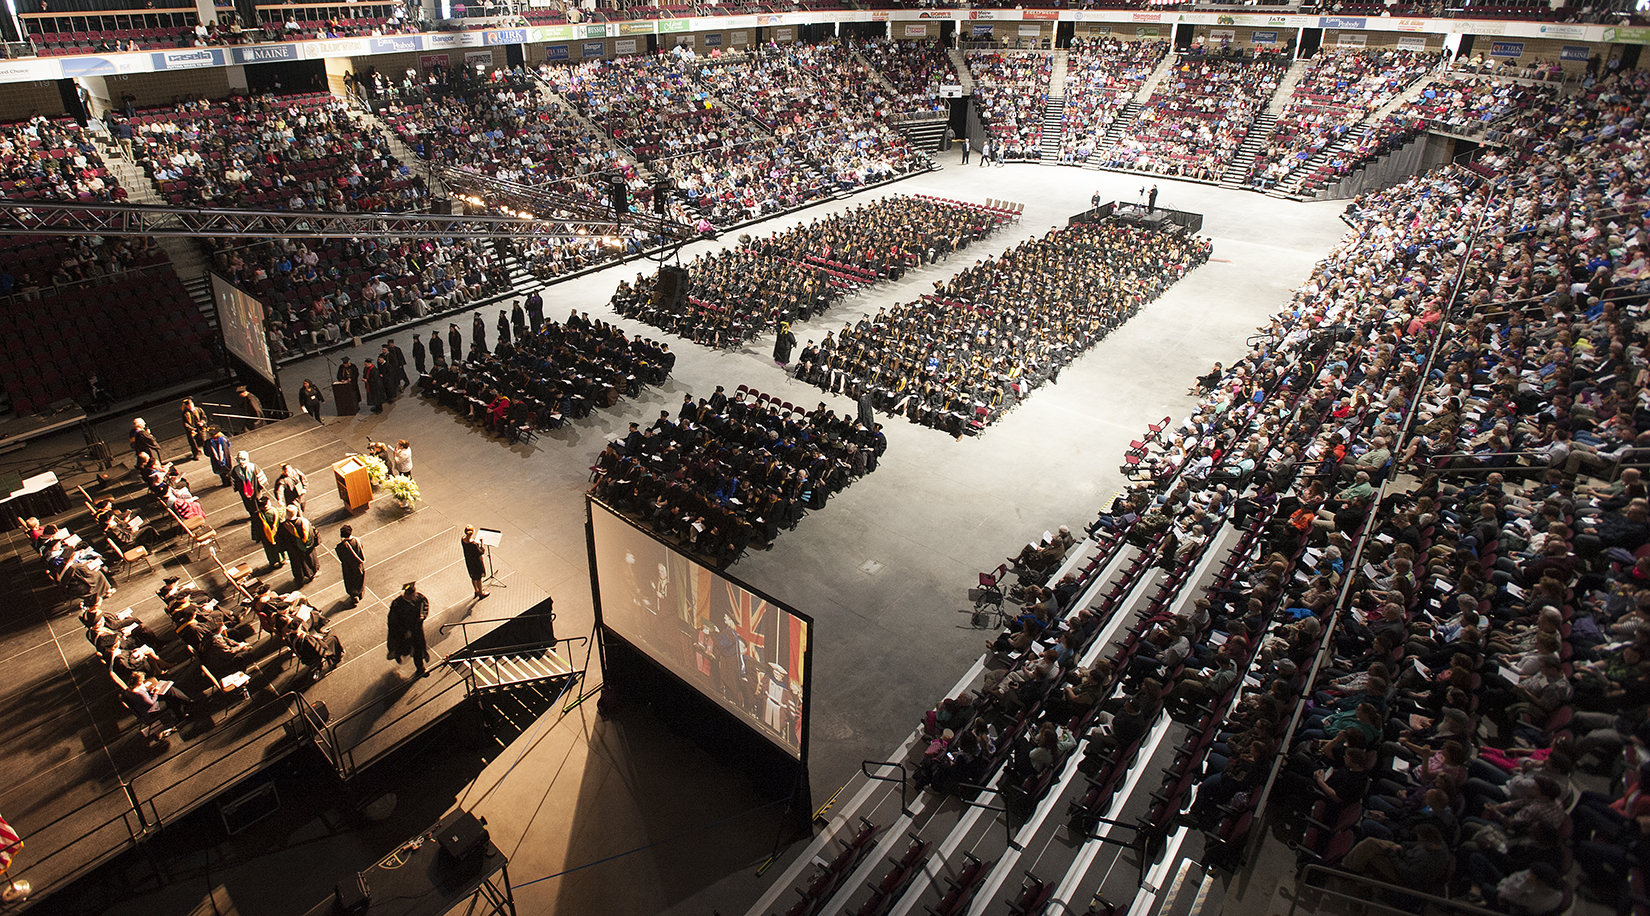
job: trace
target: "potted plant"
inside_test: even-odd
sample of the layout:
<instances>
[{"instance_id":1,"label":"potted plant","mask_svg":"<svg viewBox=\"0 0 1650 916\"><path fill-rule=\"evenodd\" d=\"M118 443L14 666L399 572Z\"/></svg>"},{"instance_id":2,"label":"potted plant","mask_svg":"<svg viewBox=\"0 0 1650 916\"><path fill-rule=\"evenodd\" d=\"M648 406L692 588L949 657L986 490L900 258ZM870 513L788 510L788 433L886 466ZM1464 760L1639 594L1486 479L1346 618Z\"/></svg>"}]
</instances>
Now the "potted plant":
<instances>
[{"instance_id":1,"label":"potted plant","mask_svg":"<svg viewBox=\"0 0 1650 916\"><path fill-rule=\"evenodd\" d=\"M381 487L390 475L386 463L381 459L370 455L360 457L361 461L365 466L371 484L375 487Z\"/></svg>"},{"instance_id":2,"label":"potted plant","mask_svg":"<svg viewBox=\"0 0 1650 916\"><path fill-rule=\"evenodd\" d=\"M411 509L420 496L418 485L410 478L398 476L389 476L384 483L384 489L406 509Z\"/></svg>"}]
</instances>

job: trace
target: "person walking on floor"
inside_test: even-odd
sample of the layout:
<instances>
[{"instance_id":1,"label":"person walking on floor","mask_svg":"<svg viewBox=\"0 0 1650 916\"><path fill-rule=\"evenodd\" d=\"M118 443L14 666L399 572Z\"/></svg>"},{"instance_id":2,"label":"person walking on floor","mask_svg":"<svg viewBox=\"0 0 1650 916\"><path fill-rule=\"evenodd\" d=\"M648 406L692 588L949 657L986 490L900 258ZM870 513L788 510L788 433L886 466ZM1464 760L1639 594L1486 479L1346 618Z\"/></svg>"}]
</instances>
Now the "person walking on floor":
<instances>
[{"instance_id":1,"label":"person walking on floor","mask_svg":"<svg viewBox=\"0 0 1650 916\"><path fill-rule=\"evenodd\" d=\"M339 561L344 585L352 607L358 604L364 595L364 585L365 567L364 550L359 539L353 535L352 525L342 525L339 532L340 540L334 550Z\"/></svg>"},{"instance_id":2,"label":"person walking on floor","mask_svg":"<svg viewBox=\"0 0 1650 916\"><path fill-rule=\"evenodd\" d=\"M791 354L797 343L795 335L791 332L789 322L780 322L778 335L773 350L773 357L776 363L782 366L787 366L790 360Z\"/></svg>"},{"instance_id":3,"label":"person walking on floor","mask_svg":"<svg viewBox=\"0 0 1650 916\"><path fill-rule=\"evenodd\" d=\"M205 431L209 422L206 413L189 398L181 400L180 409L191 451L191 460L199 460L206 441Z\"/></svg>"},{"instance_id":4,"label":"person walking on floor","mask_svg":"<svg viewBox=\"0 0 1650 916\"><path fill-rule=\"evenodd\" d=\"M416 372L422 377L426 372L426 349L418 333L413 333L412 338L412 357ZM436 339L432 335L432 340Z\"/></svg>"},{"instance_id":5,"label":"person walking on floor","mask_svg":"<svg viewBox=\"0 0 1650 916\"><path fill-rule=\"evenodd\" d=\"M428 655L423 625L428 616L429 603L427 598L418 592L415 581L404 584L401 592L390 604L387 616L387 658L399 663L410 654L415 664L415 680L425 677L428 673L425 667Z\"/></svg>"},{"instance_id":6,"label":"person walking on floor","mask_svg":"<svg viewBox=\"0 0 1650 916\"><path fill-rule=\"evenodd\" d=\"M475 598L488 598L489 592L485 591L482 584L487 574L484 556L486 547L480 542L474 526L465 526L462 542L463 552L468 574L472 582Z\"/></svg>"},{"instance_id":7,"label":"person walking on floor","mask_svg":"<svg viewBox=\"0 0 1650 916\"><path fill-rule=\"evenodd\" d=\"M302 515L297 505L288 505L286 509L286 519L277 531L277 544L291 561L295 586L301 587L314 579L318 571L315 551L319 544L319 537L312 523Z\"/></svg>"},{"instance_id":8,"label":"person walking on floor","mask_svg":"<svg viewBox=\"0 0 1650 916\"><path fill-rule=\"evenodd\" d=\"M261 497L258 511L254 515L250 523L253 540L262 546L270 569L278 569L285 565L283 553L279 545L279 531L283 517L276 509L270 496Z\"/></svg>"},{"instance_id":9,"label":"person walking on floor","mask_svg":"<svg viewBox=\"0 0 1650 916\"><path fill-rule=\"evenodd\" d=\"M962 143L962 150L961 165L968 165L971 148L970 140L964 136Z\"/></svg>"},{"instance_id":10,"label":"person walking on floor","mask_svg":"<svg viewBox=\"0 0 1650 916\"><path fill-rule=\"evenodd\" d=\"M321 408L325 401L325 397L318 387L309 379L305 379L299 393L299 402L302 409L318 422L322 422Z\"/></svg>"},{"instance_id":11,"label":"person walking on floor","mask_svg":"<svg viewBox=\"0 0 1650 916\"><path fill-rule=\"evenodd\" d=\"M270 486L266 475L263 470L251 462L248 452L243 450L238 453L235 465L230 470L231 485L237 489L249 518L257 514L260 498L267 494Z\"/></svg>"}]
</instances>

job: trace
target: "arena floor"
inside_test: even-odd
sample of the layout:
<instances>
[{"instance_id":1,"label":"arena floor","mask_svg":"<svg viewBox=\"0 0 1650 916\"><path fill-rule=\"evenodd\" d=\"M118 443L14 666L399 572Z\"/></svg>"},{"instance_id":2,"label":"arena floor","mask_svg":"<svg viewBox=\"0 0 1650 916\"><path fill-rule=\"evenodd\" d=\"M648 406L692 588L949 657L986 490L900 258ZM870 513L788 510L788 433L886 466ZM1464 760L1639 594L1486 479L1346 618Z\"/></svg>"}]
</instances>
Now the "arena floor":
<instances>
[{"instance_id":1,"label":"arena floor","mask_svg":"<svg viewBox=\"0 0 1650 916\"><path fill-rule=\"evenodd\" d=\"M961 439L901 421L886 424L890 448L880 467L780 536L769 552L752 551L731 569L737 577L815 618L811 783L816 807L859 771L861 761L885 759L979 656L984 634L967 626L967 590L976 577L1046 529L1084 526L1124 480L1117 469L1127 443L1164 416L1182 417L1193 377L1241 355L1247 335L1282 306L1347 227L1337 218L1345 203L1303 203L1162 180L1159 205L1203 214L1214 257L979 437ZM495 841L509 855L519 912L536 914L742 913L767 886L754 869L772 850L779 819L737 777L649 717L624 715L602 722L590 702L563 717L555 709L522 729L512 745L478 753L482 772L439 759L409 775L397 793L427 792L422 808L456 800L487 819ZM617 317L605 306L617 280L651 268L645 261L611 268L546 289L546 316L561 320L571 307L671 344L679 359L669 382L523 445L507 446L426 400L405 396L380 413L325 420L346 444L409 438L421 489L465 522L502 529L512 588L554 596L559 634L590 633L592 614L583 520L589 466L607 441L694 396L746 384L792 401L852 413L855 404L785 377L770 359L771 335L733 351L711 351ZM290 821L260 844L208 849L205 879L134 888L104 902L109 914L266 913L294 912L293 903L319 900L348 872L374 862L400 840L341 828L323 806L296 806L271 821ZM925 193L976 201L995 198L1025 203L1024 219L945 262L853 298L795 332L801 341L924 291L959 269L1060 224L1088 207L1091 196L1133 202L1148 182L1137 176L1043 166L961 167L948 152L944 169L746 230L757 235L889 193ZM340 353L285 367L281 377L291 400L305 377L325 384ZM107 421L104 436L124 444L127 417ZM175 410L149 422L168 436ZM375 338L350 355L358 361L379 349ZM392 335L407 349L410 329ZM685 249L684 259L717 242Z\"/></svg>"}]
</instances>

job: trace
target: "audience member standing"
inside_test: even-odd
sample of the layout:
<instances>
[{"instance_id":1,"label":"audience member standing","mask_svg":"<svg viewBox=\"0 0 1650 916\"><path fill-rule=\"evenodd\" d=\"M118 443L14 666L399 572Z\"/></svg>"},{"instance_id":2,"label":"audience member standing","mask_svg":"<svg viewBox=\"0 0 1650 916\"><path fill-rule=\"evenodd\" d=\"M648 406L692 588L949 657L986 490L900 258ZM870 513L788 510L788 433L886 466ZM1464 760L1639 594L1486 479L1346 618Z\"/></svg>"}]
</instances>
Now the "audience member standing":
<instances>
[{"instance_id":1,"label":"audience member standing","mask_svg":"<svg viewBox=\"0 0 1650 916\"><path fill-rule=\"evenodd\" d=\"M354 536L352 526L346 524L341 527L339 532L340 540L334 550L339 561L344 585L352 607L359 603L364 594L365 561L363 548L359 538Z\"/></svg>"},{"instance_id":2,"label":"audience member standing","mask_svg":"<svg viewBox=\"0 0 1650 916\"><path fill-rule=\"evenodd\" d=\"M410 655L416 664L415 680L428 675L425 666L428 654L423 625L428 616L429 600L417 591L415 582L409 582L404 585L400 594L390 604L387 616L387 657L397 662Z\"/></svg>"},{"instance_id":3,"label":"audience member standing","mask_svg":"<svg viewBox=\"0 0 1650 916\"><path fill-rule=\"evenodd\" d=\"M390 462L392 473L412 480L413 458L409 441L403 438L399 440L391 451Z\"/></svg>"}]
</instances>

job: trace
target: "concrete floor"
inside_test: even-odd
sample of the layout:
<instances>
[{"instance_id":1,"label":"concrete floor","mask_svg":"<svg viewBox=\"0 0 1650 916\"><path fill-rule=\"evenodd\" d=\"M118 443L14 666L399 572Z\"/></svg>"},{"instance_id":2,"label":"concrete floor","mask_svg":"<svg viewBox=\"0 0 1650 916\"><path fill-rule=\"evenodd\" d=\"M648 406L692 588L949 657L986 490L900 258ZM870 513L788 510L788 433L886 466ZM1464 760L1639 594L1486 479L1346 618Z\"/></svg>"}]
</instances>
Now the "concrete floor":
<instances>
[{"instance_id":1,"label":"concrete floor","mask_svg":"<svg viewBox=\"0 0 1650 916\"><path fill-rule=\"evenodd\" d=\"M1193 402L1185 392L1193 377L1241 355L1248 334L1282 306L1344 229L1336 203L1301 203L1163 180L1158 203L1203 214L1215 256L981 436L961 440L901 421L887 423L889 450L881 466L779 538L770 552L752 552L730 569L734 575L816 619L810 775L816 807L859 771L861 760L884 760L977 657L984 637L962 615L973 579L1045 529L1086 524L1123 481L1118 468L1126 443L1165 415L1179 419ZM508 748L480 755L474 782L442 788L489 821L495 841L509 854L521 913L601 914L741 912L767 887L751 867L771 849L779 821L739 780L641 712L600 721L590 702L564 717L553 711L525 728ZM590 633L593 623L583 524L588 467L607 440L679 403L683 394L745 384L793 401L852 413L853 403L786 378L769 358L771 335L733 351L709 351L613 315L605 305L617 281L639 268L627 264L546 289L546 316L561 320L571 307L671 344L680 357L669 382L522 446L505 446L430 402L404 397L380 414L326 420L348 445L407 437L414 445L417 480L429 499L462 521L501 529L515 587L555 596L559 634ZM1041 166L961 167L946 153L948 168L867 193L926 193L977 201L990 197L1025 202L1024 219L945 263L860 295L795 332L804 341L886 304L907 300L964 266L1065 222L1099 190L1102 199L1134 201L1140 177ZM262 912L255 889L292 856L251 856L217 878L243 912ZM312 843L303 879L325 891L364 854L352 843L343 851ZM109 913L185 913L184 895L161 891L112 902ZM281 375L292 402L303 379L330 380L335 354L286 367ZM836 202L758 227L759 235L856 202ZM552 877L655 842L649 850ZM374 339L350 355L359 360L378 351ZM684 249L683 260L714 243ZM393 336L406 349L410 330Z\"/></svg>"}]
</instances>

